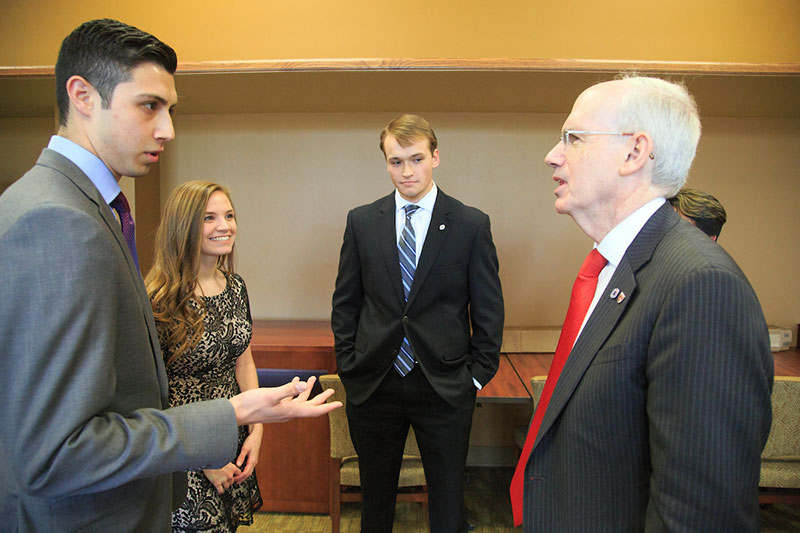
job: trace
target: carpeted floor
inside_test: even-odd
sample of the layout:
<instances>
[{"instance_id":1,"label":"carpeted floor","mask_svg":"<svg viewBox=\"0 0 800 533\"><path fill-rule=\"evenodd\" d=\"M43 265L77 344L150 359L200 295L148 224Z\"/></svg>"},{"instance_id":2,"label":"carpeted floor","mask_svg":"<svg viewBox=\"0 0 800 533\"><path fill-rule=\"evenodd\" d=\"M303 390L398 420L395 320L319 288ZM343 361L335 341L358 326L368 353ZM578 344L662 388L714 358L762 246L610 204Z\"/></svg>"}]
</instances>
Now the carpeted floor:
<instances>
[{"instance_id":1,"label":"carpeted floor","mask_svg":"<svg viewBox=\"0 0 800 533\"><path fill-rule=\"evenodd\" d=\"M476 525L475 533L503 533L520 532L522 528L513 528L508 492L508 488L513 470L509 468L498 468L470 467L467 472L468 480L465 497L471 523ZM239 533L284 532L331 533L331 518L326 515L281 513L257 513L253 526L239 528ZM765 506L761 511L762 533L795 533L800 531L800 506L776 505ZM397 503L393 533L418 533L427 531L427 509L415 503ZM342 507L342 516L340 526L341 533L356 533L360 531L360 515L359 504L345 503Z\"/></svg>"}]
</instances>

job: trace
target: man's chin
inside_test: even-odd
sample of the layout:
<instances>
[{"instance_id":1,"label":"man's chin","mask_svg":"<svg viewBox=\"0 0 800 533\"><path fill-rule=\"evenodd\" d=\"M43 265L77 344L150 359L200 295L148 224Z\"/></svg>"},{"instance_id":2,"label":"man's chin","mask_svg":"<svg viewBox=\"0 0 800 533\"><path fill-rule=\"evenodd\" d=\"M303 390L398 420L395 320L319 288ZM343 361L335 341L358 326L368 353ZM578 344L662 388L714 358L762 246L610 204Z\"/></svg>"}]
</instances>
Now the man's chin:
<instances>
[{"instance_id":1,"label":"man's chin","mask_svg":"<svg viewBox=\"0 0 800 533\"><path fill-rule=\"evenodd\" d=\"M569 214L569 210L568 206L564 200L560 198L556 198L554 205L555 209L558 214Z\"/></svg>"},{"instance_id":2,"label":"man's chin","mask_svg":"<svg viewBox=\"0 0 800 533\"><path fill-rule=\"evenodd\" d=\"M148 175L151 169L151 165L146 165L138 169L129 169L128 172L123 174L124 177L134 178L142 177Z\"/></svg>"}]
</instances>

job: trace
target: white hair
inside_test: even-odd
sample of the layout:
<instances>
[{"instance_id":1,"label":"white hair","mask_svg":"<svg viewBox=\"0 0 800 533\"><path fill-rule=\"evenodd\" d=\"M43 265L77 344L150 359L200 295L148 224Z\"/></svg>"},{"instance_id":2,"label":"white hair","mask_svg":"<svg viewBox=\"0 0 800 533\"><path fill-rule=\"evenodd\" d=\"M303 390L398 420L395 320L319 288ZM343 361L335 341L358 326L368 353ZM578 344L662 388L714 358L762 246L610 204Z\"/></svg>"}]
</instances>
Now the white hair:
<instances>
[{"instance_id":1,"label":"white hair","mask_svg":"<svg viewBox=\"0 0 800 533\"><path fill-rule=\"evenodd\" d=\"M626 92L620 103L619 126L621 131L645 131L652 137L654 146L654 168L652 176L652 184L662 190L666 197L673 197L685 183L695 155L701 132L701 124L696 104L693 97L683 85L652 77L630 76L621 79L631 90Z\"/></svg>"}]
</instances>

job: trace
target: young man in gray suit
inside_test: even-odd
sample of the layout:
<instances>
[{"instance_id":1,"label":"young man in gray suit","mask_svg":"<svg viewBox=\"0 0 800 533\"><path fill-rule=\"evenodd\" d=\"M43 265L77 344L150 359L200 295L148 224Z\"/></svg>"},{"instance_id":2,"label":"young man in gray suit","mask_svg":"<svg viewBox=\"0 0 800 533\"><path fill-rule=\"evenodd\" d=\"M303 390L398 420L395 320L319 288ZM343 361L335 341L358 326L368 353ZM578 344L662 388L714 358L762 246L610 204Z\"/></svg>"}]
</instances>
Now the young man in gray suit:
<instances>
[{"instance_id":1,"label":"young man in gray suit","mask_svg":"<svg viewBox=\"0 0 800 533\"><path fill-rule=\"evenodd\" d=\"M125 240L127 208L117 202L120 176L143 177L174 135L171 113L177 99L173 77L177 65L174 51L155 37L123 23L106 19L86 22L65 38L55 67L60 128L33 168L0 196L0 400L0 474L0 525L10 531L170 531L170 510L185 499L185 475L171 473L192 468L221 466L236 457L238 425L325 414L331 409L323 403L329 392L308 401L309 384L294 382L278 388L249 390L235 397L167 409L167 381L152 313L131 245ZM116 205L123 227L115 218L109 204Z\"/></svg>"},{"instance_id":2,"label":"young man in gray suit","mask_svg":"<svg viewBox=\"0 0 800 533\"><path fill-rule=\"evenodd\" d=\"M547 381L557 378L539 428L531 427L532 450L521 457L516 474L525 494L511 489L515 518L523 521L525 531L758 531L757 491L761 452L769 432L771 416L770 399L773 369L766 324L754 291L732 257L700 231L682 221L665 199L675 195L685 182L701 132L695 102L683 87L655 78L633 77L594 85L579 96L565 122L560 140L544 160L554 171L556 211L569 215L594 242L607 263L600 272L586 318L559 375L551 371Z\"/></svg>"},{"instance_id":3,"label":"young man in gray suit","mask_svg":"<svg viewBox=\"0 0 800 533\"><path fill-rule=\"evenodd\" d=\"M361 528L364 533L386 533L392 530L396 494L404 446L410 425L415 430L429 489L430 530L434 533L459 533L466 528L463 495L464 471L477 389L487 384L498 368L504 316L503 300L498 271L498 262L487 215L445 194L433 181L433 172L440 162L436 136L427 120L415 115L402 115L391 121L381 133L380 144L395 191L371 204L352 209L348 215L333 298L332 321L338 370L347 392L347 414L351 436L358 456L364 498Z\"/></svg>"}]
</instances>

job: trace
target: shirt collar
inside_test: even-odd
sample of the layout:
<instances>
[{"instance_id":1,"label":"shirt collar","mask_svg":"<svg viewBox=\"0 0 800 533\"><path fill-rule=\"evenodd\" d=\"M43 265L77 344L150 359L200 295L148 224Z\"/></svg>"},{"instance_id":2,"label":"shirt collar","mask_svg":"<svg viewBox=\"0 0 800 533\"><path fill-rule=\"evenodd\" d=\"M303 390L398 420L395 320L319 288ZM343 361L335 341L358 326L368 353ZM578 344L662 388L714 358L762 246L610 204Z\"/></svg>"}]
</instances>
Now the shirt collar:
<instances>
[{"instance_id":1,"label":"shirt collar","mask_svg":"<svg viewBox=\"0 0 800 533\"><path fill-rule=\"evenodd\" d=\"M437 196L437 187L434 182L430 191L418 202L414 204L427 211L432 212ZM402 197L396 189L395 194L396 211L402 209L407 205L412 203Z\"/></svg>"},{"instance_id":2,"label":"shirt collar","mask_svg":"<svg viewBox=\"0 0 800 533\"><path fill-rule=\"evenodd\" d=\"M91 180L106 202L110 204L121 191L118 183L111 172L101 159L73 141L61 136L53 135L50 140L48 148L57 152L71 161Z\"/></svg>"},{"instance_id":3,"label":"shirt collar","mask_svg":"<svg viewBox=\"0 0 800 533\"><path fill-rule=\"evenodd\" d=\"M603 239L600 243L595 245L598 250L608 262L616 268L619 264L628 247L635 238L646 223L659 208L663 205L666 200L662 197L658 197L648 202L632 213L612 229Z\"/></svg>"}]
</instances>

